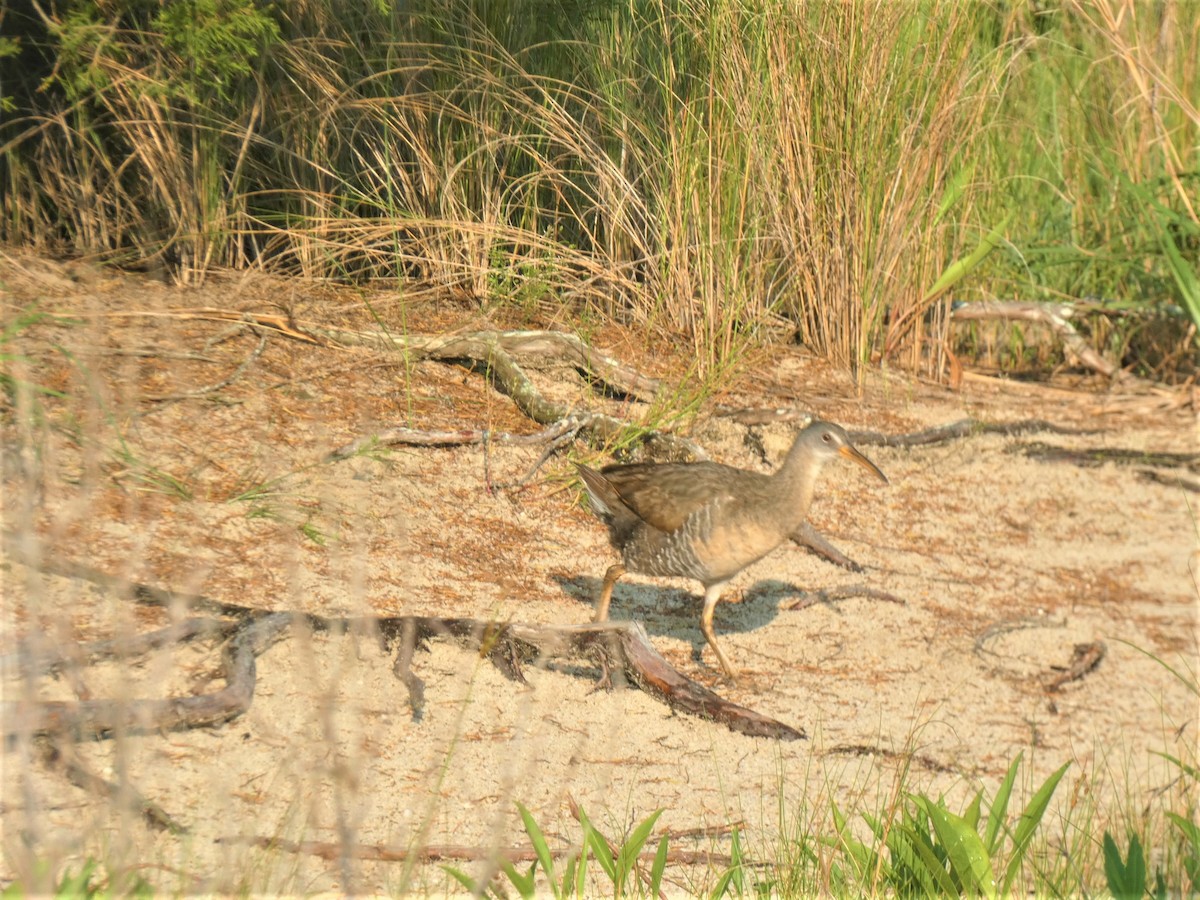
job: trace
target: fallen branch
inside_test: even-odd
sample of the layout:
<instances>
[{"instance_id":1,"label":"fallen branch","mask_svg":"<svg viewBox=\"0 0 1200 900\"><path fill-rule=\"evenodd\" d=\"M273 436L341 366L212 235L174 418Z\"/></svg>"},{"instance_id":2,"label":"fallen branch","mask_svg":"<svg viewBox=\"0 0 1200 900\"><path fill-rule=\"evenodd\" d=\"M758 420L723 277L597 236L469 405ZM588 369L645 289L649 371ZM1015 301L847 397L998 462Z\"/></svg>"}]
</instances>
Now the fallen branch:
<instances>
[{"instance_id":1,"label":"fallen branch","mask_svg":"<svg viewBox=\"0 0 1200 900\"><path fill-rule=\"evenodd\" d=\"M127 785L123 787L98 776L80 762L71 748L53 740L47 740L43 743L41 755L43 763L52 768L60 769L70 782L81 789L108 799L112 799L137 813L153 828L177 834L186 833L188 829L176 821L158 805L145 798L138 792Z\"/></svg>"},{"instance_id":2,"label":"fallen branch","mask_svg":"<svg viewBox=\"0 0 1200 900\"><path fill-rule=\"evenodd\" d=\"M1193 472L1200 472L1200 454L1146 451L1115 448L1087 448L1081 449L1063 448L1036 442L1022 445L1016 448L1032 459L1069 463L1082 467L1094 467L1109 463L1121 465L1140 465L1170 468L1185 468Z\"/></svg>"},{"instance_id":3,"label":"fallen branch","mask_svg":"<svg viewBox=\"0 0 1200 900\"><path fill-rule=\"evenodd\" d=\"M494 358L510 362L512 354L534 355L542 359L557 359L573 365L585 375L623 396L648 402L659 392L662 382L641 373L618 360L591 347L574 335L549 331L486 331L444 335L396 334L380 331L357 331L342 329L316 328L312 330L342 345L359 345L411 353L417 357L444 360L469 359L480 362L489 362Z\"/></svg>"},{"instance_id":4,"label":"fallen branch","mask_svg":"<svg viewBox=\"0 0 1200 900\"><path fill-rule=\"evenodd\" d=\"M521 412L538 424L558 428L573 417L580 418L579 430L587 430L599 443L610 443L631 437L659 445L662 452L675 458L707 459L705 452L691 440L665 432L651 431L608 415L596 413L577 413L564 405L550 401L543 396L513 357L514 352L541 352L567 358L599 381L623 394L640 399L649 399L658 388L659 383L588 347L573 336L554 332L482 332L445 336L408 335L328 329L321 334L342 344L355 344L406 353L418 358L454 362L466 361L481 369L499 390L511 398Z\"/></svg>"},{"instance_id":5,"label":"fallen branch","mask_svg":"<svg viewBox=\"0 0 1200 900\"><path fill-rule=\"evenodd\" d=\"M0 703L8 739L29 735L66 732L100 738L122 730L141 733L218 724L243 714L252 700L255 678L254 657L280 636L293 621L302 620L315 629L343 633L376 629L391 647L399 646L394 671L407 688L414 714L419 715L425 686L410 670L413 650L433 637L450 637L485 656L511 679L523 680L522 663L558 658L599 658L602 667L623 672L628 680L675 710L720 723L740 734L784 740L804 739L804 732L726 700L673 668L653 647L642 625L632 621L559 626L488 622L480 619L412 616L370 617L331 617L294 613L269 613L250 607L216 603L202 596L183 595L128 582L75 563L38 560L42 571L90 580L138 602L159 606L178 605L183 608L216 608L244 620L224 649L222 671L227 687L213 694L165 700ZM29 565L25 550L6 533L6 548L17 560Z\"/></svg>"},{"instance_id":6,"label":"fallen branch","mask_svg":"<svg viewBox=\"0 0 1200 900\"><path fill-rule=\"evenodd\" d=\"M1012 301L975 301L954 307L951 314L954 321L990 320L994 319L1030 321L1046 325L1053 331L1062 343L1068 357L1076 359L1080 364L1114 380L1125 381L1137 381L1134 377L1122 371L1120 367L1099 355L1074 328L1068 320L1075 315L1075 311L1069 304L1048 304Z\"/></svg>"},{"instance_id":7,"label":"fallen branch","mask_svg":"<svg viewBox=\"0 0 1200 900\"><path fill-rule=\"evenodd\" d=\"M126 701L86 700L77 702L45 701L33 703L21 701L0 703L0 717L3 721L6 742L26 736L71 735L77 740L110 737L118 733L144 734L214 725L238 717L248 709L253 697L256 679L255 659L290 623L293 616L287 613L274 613L246 621L226 645L222 655L222 673L227 687L210 694L162 700L140 699Z\"/></svg>"},{"instance_id":8,"label":"fallen branch","mask_svg":"<svg viewBox=\"0 0 1200 900\"><path fill-rule=\"evenodd\" d=\"M881 601L902 605L907 605L905 601L890 593L864 586L852 586L844 588L804 592L798 600L785 608L792 611L802 610L821 603L830 604L844 599L861 598Z\"/></svg>"},{"instance_id":9,"label":"fallen branch","mask_svg":"<svg viewBox=\"0 0 1200 900\"><path fill-rule=\"evenodd\" d=\"M1010 423L989 423L974 419L964 419L957 422L902 435L889 435L875 431L848 431L853 443L870 446L901 447L928 446L975 435L992 434L1012 436L1033 432L1047 432L1074 435L1087 435L1101 433L1103 429L1082 429L1072 428L1041 420L1026 420Z\"/></svg>"},{"instance_id":10,"label":"fallen branch","mask_svg":"<svg viewBox=\"0 0 1200 900\"><path fill-rule=\"evenodd\" d=\"M517 435L485 429L463 429L448 431L424 431L408 428L393 428L372 435L359 438L330 452L325 459L332 461L342 460L377 446L455 446L486 443L500 443L512 446L529 446L555 441L563 436L572 435L586 425L593 416L589 414L573 414L536 433L525 435Z\"/></svg>"},{"instance_id":11,"label":"fallen branch","mask_svg":"<svg viewBox=\"0 0 1200 900\"><path fill-rule=\"evenodd\" d=\"M198 638L226 637L238 627L238 623L206 618L190 618L161 629L143 634L93 642L74 648L69 653L58 647L46 649L36 646L33 640L20 641L16 652L0 656L0 675L7 678L18 674L25 678L53 674L70 665L91 665L107 659L125 659L140 656L169 645L186 643Z\"/></svg>"},{"instance_id":12,"label":"fallen branch","mask_svg":"<svg viewBox=\"0 0 1200 900\"><path fill-rule=\"evenodd\" d=\"M230 836L217 838L216 842L225 845L240 845L291 853L311 855L330 861L347 858L388 862L401 862L410 860L433 862L448 860L469 861L494 861L502 859L512 863L537 861L538 857L534 847L502 848L487 848L458 845L432 845L411 848L392 845L343 845L335 842L313 841L295 841L259 836ZM668 864L728 866L733 862L729 855L700 850L668 850L667 860ZM655 851L644 851L637 858L641 861L653 863ZM570 850L552 854L556 858L562 858L578 851Z\"/></svg>"}]
</instances>

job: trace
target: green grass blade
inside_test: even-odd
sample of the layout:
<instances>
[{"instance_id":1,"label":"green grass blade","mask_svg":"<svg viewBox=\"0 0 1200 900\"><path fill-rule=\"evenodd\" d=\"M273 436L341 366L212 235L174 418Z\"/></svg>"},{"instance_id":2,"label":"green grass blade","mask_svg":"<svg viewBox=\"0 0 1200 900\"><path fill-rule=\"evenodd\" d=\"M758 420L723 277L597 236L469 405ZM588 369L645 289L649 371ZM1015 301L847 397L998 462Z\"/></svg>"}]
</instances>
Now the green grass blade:
<instances>
[{"instance_id":1,"label":"green grass blade","mask_svg":"<svg viewBox=\"0 0 1200 900\"><path fill-rule=\"evenodd\" d=\"M1012 217L1012 213L1008 213L1001 222L986 235L969 255L950 264L921 299L923 303L929 303L948 290L969 274L1001 241L1005 230Z\"/></svg>"},{"instance_id":2,"label":"green grass blade","mask_svg":"<svg viewBox=\"0 0 1200 900\"><path fill-rule=\"evenodd\" d=\"M731 885L735 869L731 866L724 871L718 879L712 891L709 895L709 900L719 900L728 893Z\"/></svg>"},{"instance_id":3,"label":"green grass blade","mask_svg":"<svg viewBox=\"0 0 1200 900\"><path fill-rule=\"evenodd\" d=\"M577 861L579 858L574 854L570 854L567 858L565 863L561 886L554 888L556 897L563 897L569 895L575 882Z\"/></svg>"},{"instance_id":4,"label":"green grass blade","mask_svg":"<svg viewBox=\"0 0 1200 900\"><path fill-rule=\"evenodd\" d=\"M740 829L736 828L732 831L731 844L731 861L732 885L740 897L745 892L744 862L744 857L740 837Z\"/></svg>"},{"instance_id":5,"label":"green grass blade","mask_svg":"<svg viewBox=\"0 0 1200 900\"><path fill-rule=\"evenodd\" d=\"M1152 751L1153 753L1170 762L1179 767L1181 771L1194 781L1200 781L1200 768L1189 764L1170 754L1159 751Z\"/></svg>"},{"instance_id":6,"label":"green grass blade","mask_svg":"<svg viewBox=\"0 0 1200 900\"><path fill-rule=\"evenodd\" d=\"M458 882L468 891L473 895L482 896L484 892L470 876L456 867L448 865L442 865L441 868Z\"/></svg>"},{"instance_id":7,"label":"green grass blade","mask_svg":"<svg viewBox=\"0 0 1200 900\"><path fill-rule=\"evenodd\" d=\"M831 806L837 837L826 842L830 846L841 849L842 853L854 867L855 878L861 883L870 877L875 868L875 852L852 836L849 830L847 821L835 803ZM863 818L870 824L871 819L864 813Z\"/></svg>"},{"instance_id":8,"label":"green grass blade","mask_svg":"<svg viewBox=\"0 0 1200 900\"><path fill-rule=\"evenodd\" d=\"M1023 755L1023 750L1016 755L1005 776L990 807L984 838L984 844L990 856L994 855L998 848L1001 837L1001 830L1007 815L1007 811L1016 777Z\"/></svg>"},{"instance_id":9,"label":"green grass blade","mask_svg":"<svg viewBox=\"0 0 1200 900\"><path fill-rule=\"evenodd\" d=\"M1183 856L1182 860L1184 869L1190 879L1193 892L1200 891L1200 826L1178 814L1168 811L1164 814L1180 831L1190 846Z\"/></svg>"},{"instance_id":10,"label":"green grass blade","mask_svg":"<svg viewBox=\"0 0 1200 900\"><path fill-rule=\"evenodd\" d=\"M584 812L580 808L579 819L584 831L584 844L592 847L594 856L603 868L608 878L615 884L617 877L616 864L609 846L605 839L592 825Z\"/></svg>"},{"instance_id":11,"label":"green grass blade","mask_svg":"<svg viewBox=\"0 0 1200 900\"><path fill-rule=\"evenodd\" d=\"M1116 637L1117 641L1135 650L1155 662L1167 671L1181 683L1190 692L1200 697L1200 674L1185 666L1185 670L1182 672L1172 666L1160 657L1153 653L1131 642Z\"/></svg>"},{"instance_id":12,"label":"green grass blade","mask_svg":"<svg viewBox=\"0 0 1200 900\"><path fill-rule=\"evenodd\" d=\"M618 852L616 867L617 871L618 890L624 887L642 849L663 810L659 809L649 816L635 828Z\"/></svg>"},{"instance_id":13,"label":"green grass blade","mask_svg":"<svg viewBox=\"0 0 1200 900\"><path fill-rule=\"evenodd\" d=\"M895 882L897 873L902 872L911 875L920 885L922 894L927 896L944 895L957 895L959 892L942 862L933 851L925 837L912 829L895 825L889 833L887 843L894 860L899 863L889 874L889 880ZM904 885L893 885L898 891Z\"/></svg>"},{"instance_id":14,"label":"green grass blade","mask_svg":"<svg viewBox=\"0 0 1200 900\"><path fill-rule=\"evenodd\" d=\"M1184 258L1170 232L1164 228L1159 230L1159 240L1171 272L1190 317L1195 325L1200 329L1200 277L1192 267Z\"/></svg>"},{"instance_id":15,"label":"green grass blade","mask_svg":"<svg viewBox=\"0 0 1200 900\"><path fill-rule=\"evenodd\" d=\"M962 814L963 819L973 832L978 832L978 826L981 816L981 808L983 792L980 790L974 796L972 800Z\"/></svg>"},{"instance_id":16,"label":"green grass blade","mask_svg":"<svg viewBox=\"0 0 1200 900\"><path fill-rule=\"evenodd\" d=\"M529 900L536 895L536 863L532 864L528 873L522 874L509 860L505 859L501 861L501 869L524 900Z\"/></svg>"},{"instance_id":17,"label":"green grass blade","mask_svg":"<svg viewBox=\"0 0 1200 900\"><path fill-rule=\"evenodd\" d=\"M649 893L656 897L660 892L662 879L664 874L668 856L668 848L669 840L668 835L664 834L659 841L654 861L651 867Z\"/></svg>"},{"instance_id":18,"label":"green grass blade","mask_svg":"<svg viewBox=\"0 0 1200 900\"><path fill-rule=\"evenodd\" d=\"M575 893L577 897L584 897L587 881L587 865L589 850L587 841L585 840L581 849L578 863L575 874Z\"/></svg>"},{"instance_id":19,"label":"green grass blade","mask_svg":"<svg viewBox=\"0 0 1200 900\"><path fill-rule=\"evenodd\" d=\"M526 832L529 837L538 859L549 882L554 896L556 900L561 894L556 875L552 856L544 834L527 808L519 802L517 804Z\"/></svg>"},{"instance_id":20,"label":"green grass blade","mask_svg":"<svg viewBox=\"0 0 1200 900\"><path fill-rule=\"evenodd\" d=\"M966 185L975 178L975 164L969 164L956 172L948 179L933 220L933 226L939 224L945 216L953 207L964 193Z\"/></svg>"},{"instance_id":21,"label":"green grass blade","mask_svg":"<svg viewBox=\"0 0 1200 900\"><path fill-rule=\"evenodd\" d=\"M1043 817L1054 792L1070 764L1069 761L1053 773L1036 793L1022 813L1015 832L1012 854L1007 866L1003 883L1000 888L1000 893L1008 895L1023 863L1025 853Z\"/></svg>"}]
</instances>

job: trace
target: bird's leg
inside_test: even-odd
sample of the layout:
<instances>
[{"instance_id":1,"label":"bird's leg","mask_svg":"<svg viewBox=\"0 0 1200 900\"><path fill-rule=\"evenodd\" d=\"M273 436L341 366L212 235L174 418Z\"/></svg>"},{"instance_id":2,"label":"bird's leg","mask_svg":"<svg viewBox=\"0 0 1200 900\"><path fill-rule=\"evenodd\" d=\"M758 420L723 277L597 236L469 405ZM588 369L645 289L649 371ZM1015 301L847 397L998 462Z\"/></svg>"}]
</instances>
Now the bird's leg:
<instances>
[{"instance_id":1,"label":"bird's leg","mask_svg":"<svg viewBox=\"0 0 1200 900\"><path fill-rule=\"evenodd\" d=\"M718 645L713 628L713 618L714 610L726 582L721 582L706 587L705 600L701 620L701 630L715 654L722 669L730 682L736 684L737 679L733 669Z\"/></svg>"},{"instance_id":2,"label":"bird's leg","mask_svg":"<svg viewBox=\"0 0 1200 900\"><path fill-rule=\"evenodd\" d=\"M594 622L602 622L607 620L609 606L616 581L628 571L623 564L615 564L606 571L600 595L595 608Z\"/></svg>"}]
</instances>

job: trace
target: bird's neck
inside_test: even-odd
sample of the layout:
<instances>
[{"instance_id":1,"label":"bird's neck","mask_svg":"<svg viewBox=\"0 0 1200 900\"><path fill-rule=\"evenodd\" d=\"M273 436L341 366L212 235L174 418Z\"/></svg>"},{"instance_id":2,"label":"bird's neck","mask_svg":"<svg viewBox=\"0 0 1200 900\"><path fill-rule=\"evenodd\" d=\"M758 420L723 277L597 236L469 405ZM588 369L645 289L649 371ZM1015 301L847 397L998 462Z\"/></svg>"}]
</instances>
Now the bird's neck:
<instances>
[{"instance_id":1,"label":"bird's neck","mask_svg":"<svg viewBox=\"0 0 1200 900\"><path fill-rule=\"evenodd\" d=\"M805 453L797 440L772 478L779 487L774 499L778 506L781 518L785 519L797 527L804 521L813 498L817 479L823 464L809 453Z\"/></svg>"}]
</instances>

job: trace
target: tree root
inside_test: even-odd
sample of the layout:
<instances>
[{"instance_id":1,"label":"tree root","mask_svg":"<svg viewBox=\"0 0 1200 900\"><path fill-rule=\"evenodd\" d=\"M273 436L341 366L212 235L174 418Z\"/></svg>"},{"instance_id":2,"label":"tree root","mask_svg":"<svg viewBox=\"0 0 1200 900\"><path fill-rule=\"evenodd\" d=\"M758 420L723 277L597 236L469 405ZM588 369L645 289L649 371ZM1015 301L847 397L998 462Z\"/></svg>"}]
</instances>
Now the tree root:
<instances>
[{"instance_id":1,"label":"tree root","mask_svg":"<svg viewBox=\"0 0 1200 900\"><path fill-rule=\"evenodd\" d=\"M222 674L227 687L210 694L162 700L140 699L127 701L85 700L72 703L57 701L0 703L0 717L4 722L4 737L10 742L23 736L69 736L79 740L111 737L118 733L142 734L207 726L222 723L238 717L248 709L253 698L256 678L255 657L275 641L294 617L287 613L269 613L246 618L225 646L222 655Z\"/></svg>"},{"instance_id":2,"label":"tree root","mask_svg":"<svg viewBox=\"0 0 1200 900\"><path fill-rule=\"evenodd\" d=\"M726 700L673 668L652 646L642 625L634 622L610 622L568 626L498 623L469 618L409 616L336 618L217 604L201 596L174 596L169 592L125 581L74 563L42 562L41 570L100 583L136 601L158 606L179 602L190 608L219 608L239 619L223 649L221 672L227 687L212 694L162 700L2 703L5 740L44 735L71 735L77 739L109 737L116 733L149 733L214 725L236 718L247 710L254 695L256 656L281 637L293 622L301 619L314 629L338 633L375 629L397 656L393 669L408 690L410 707L419 719L424 696L424 683L410 671L414 650L433 637L449 637L487 657L499 669L514 680L524 680L523 664L557 658L602 658L604 667L620 671L637 687L676 710L726 725L730 730L751 736L788 740L804 739L804 732ZM125 646L163 646L168 628L129 642ZM180 637L209 632L211 626L178 629ZM100 649L95 645L82 651L83 658L94 658ZM23 562L21 549L7 541L10 552ZM31 656L28 651L17 651L14 659ZM53 665L60 661L49 659L43 665ZM109 648L121 642L102 642Z\"/></svg>"},{"instance_id":3,"label":"tree root","mask_svg":"<svg viewBox=\"0 0 1200 900\"><path fill-rule=\"evenodd\" d=\"M83 790L109 799L113 799L140 815L151 827L176 834L186 833L188 829L176 821L161 807L147 799L127 785L123 787L98 776L85 766L75 755L73 746L51 739L44 739L41 743L41 755L43 763L52 768L60 769L71 783Z\"/></svg>"}]
</instances>

